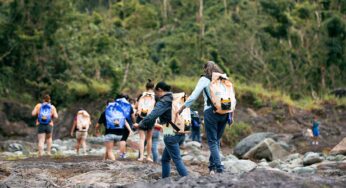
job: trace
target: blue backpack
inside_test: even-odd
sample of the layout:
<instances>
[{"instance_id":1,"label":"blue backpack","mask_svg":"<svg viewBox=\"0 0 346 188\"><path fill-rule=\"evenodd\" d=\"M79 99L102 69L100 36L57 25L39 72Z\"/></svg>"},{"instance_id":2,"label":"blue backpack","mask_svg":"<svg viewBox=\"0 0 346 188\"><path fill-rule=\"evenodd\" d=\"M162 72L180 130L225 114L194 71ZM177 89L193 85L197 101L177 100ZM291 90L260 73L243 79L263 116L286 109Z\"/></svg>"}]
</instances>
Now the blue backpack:
<instances>
[{"instance_id":1,"label":"blue backpack","mask_svg":"<svg viewBox=\"0 0 346 188\"><path fill-rule=\"evenodd\" d=\"M42 103L38 114L38 120L40 124L45 125L49 124L51 122L52 116L52 109L51 104L47 103Z\"/></svg>"},{"instance_id":2,"label":"blue backpack","mask_svg":"<svg viewBox=\"0 0 346 188\"><path fill-rule=\"evenodd\" d=\"M199 121L193 118L192 121L192 126L195 127L200 127L200 125Z\"/></svg>"},{"instance_id":3,"label":"blue backpack","mask_svg":"<svg viewBox=\"0 0 346 188\"><path fill-rule=\"evenodd\" d=\"M123 112L125 117L127 120L131 120L131 111L132 107L130 103L124 98L120 98L122 99L118 99L114 102L117 103L119 105Z\"/></svg>"},{"instance_id":4,"label":"blue backpack","mask_svg":"<svg viewBox=\"0 0 346 188\"><path fill-rule=\"evenodd\" d=\"M105 113L106 119L106 128L109 129L124 129L127 117L128 117L132 114L130 114L131 108L131 104L127 103L126 103L120 99L115 102L109 104L106 109Z\"/></svg>"}]
</instances>

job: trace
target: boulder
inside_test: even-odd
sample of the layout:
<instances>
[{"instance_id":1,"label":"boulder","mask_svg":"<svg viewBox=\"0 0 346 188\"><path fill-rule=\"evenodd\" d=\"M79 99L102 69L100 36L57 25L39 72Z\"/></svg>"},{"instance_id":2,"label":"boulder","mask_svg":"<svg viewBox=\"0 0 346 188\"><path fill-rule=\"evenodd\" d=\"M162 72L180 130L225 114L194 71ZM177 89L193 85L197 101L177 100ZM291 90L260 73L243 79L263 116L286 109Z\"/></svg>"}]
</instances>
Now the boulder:
<instances>
[{"instance_id":1,"label":"boulder","mask_svg":"<svg viewBox=\"0 0 346 188\"><path fill-rule=\"evenodd\" d=\"M225 170L235 174L240 174L245 172L249 172L257 167L257 164L249 160L232 160L228 161L225 161L224 164Z\"/></svg>"},{"instance_id":2,"label":"boulder","mask_svg":"<svg viewBox=\"0 0 346 188\"><path fill-rule=\"evenodd\" d=\"M261 132L259 133L255 133L250 135L243 139L238 143L234 149L234 155L238 157L238 158L242 158L242 156L252 148L265 139L270 137L274 135L274 133L268 132Z\"/></svg>"},{"instance_id":3,"label":"boulder","mask_svg":"<svg viewBox=\"0 0 346 188\"><path fill-rule=\"evenodd\" d=\"M324 160L324 156L323 158L322 154L318 153L311 152L307 152L304 156L303 161L303 165L307 166L310 165L317 163L318 163Z\"/></svg>"},{"instance_id":4,"label":"boulder","mask_svg":"<svg viewBox=\"0 0 346 188\"><path fill-rule=\"evenodd\" d=\"M201 148L201 143L195 141L191 141L186 143L184 144L186 145L184 145L186 149L190 149L199 148L197 149Z\"/></svg>"},{"instance_id":5,"label":"boulder","mask_svg":"<svg viewBox=\"0 0 346 188\"><path fill-rule=\"evenodd\" d=\"M182 160L185 161L190 161L194 159L194 156L190 155L186 155L182 157Z\"/></svg>"},{"instance_id":6,"label":"boulder","mask_svg":"<svg viewBox=\"0 0 346 188\"><path fill-rule=\"evenodd\" d=\"M251 159L255 159L259 160L261 159L265 159L268 161L270 161L283 158L289 154L287 150L285 149L279 144L272 139L270 138L266 138L268 139L265 139L261 142L252 148L246 153L243 156L243 158Z\"/></svg>"},{"instance_id":7,"label":"boulder","mask_svg":"<svg viewBox=\"0 0 346 188\"><path fill-rule=\"evenodd\" d=\"M12 143L8 145L7 150L8 151L10 152L23 151L23 146L21 144L17 143Z\"/></svg>"},{"instance_id":8,"label":"boulder","mask_svg":"<svg viewBox=\"0 0 346 188\"><path fill-rule=\"evenodd\" d=\"M346 155L346 137L344 138L343 139L343 140L334 147L330 152L330 154L334 155L343 154L341 155Z\"/></svg>"}]
</instances>

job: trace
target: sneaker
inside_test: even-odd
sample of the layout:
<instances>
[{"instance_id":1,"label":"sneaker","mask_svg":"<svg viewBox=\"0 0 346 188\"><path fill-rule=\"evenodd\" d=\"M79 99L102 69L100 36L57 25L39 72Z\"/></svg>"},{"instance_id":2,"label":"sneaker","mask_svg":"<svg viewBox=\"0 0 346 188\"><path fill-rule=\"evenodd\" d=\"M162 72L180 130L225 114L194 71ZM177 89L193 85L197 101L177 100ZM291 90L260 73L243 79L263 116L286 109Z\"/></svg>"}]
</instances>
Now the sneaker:
<instances>
[{"instance_id":1,"label":"sneaker","mask_svg":"<svg viewBox=\"0 0 346 188\"><path fill-rule=\"evenodd\" d=\"M213 175L215 175L215 171L213 170L211 170L210 173L211 177Z\"/></svg>"},{"instance_id":2,"label":"sneaker","mask_svg":"<svg viewBox=\"0 0 346 188\"><path fill-rule=\"evenodd\" d=\"M121 153L120 156L121 159L126 159L127 158L126 153Z\"/></svg>"}]
</instances>

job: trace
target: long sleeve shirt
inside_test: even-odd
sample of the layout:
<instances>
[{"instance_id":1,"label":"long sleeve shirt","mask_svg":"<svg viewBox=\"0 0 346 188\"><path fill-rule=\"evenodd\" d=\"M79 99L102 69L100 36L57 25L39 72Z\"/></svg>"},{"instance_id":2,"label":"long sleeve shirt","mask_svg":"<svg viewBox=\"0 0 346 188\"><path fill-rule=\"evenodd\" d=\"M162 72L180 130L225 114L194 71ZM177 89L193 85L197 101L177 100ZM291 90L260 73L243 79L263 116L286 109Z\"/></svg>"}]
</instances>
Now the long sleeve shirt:
<instances>
[{"instance_id":1,"label":"long sleeve shirt","mask_svg":"<svg viewBox=\"0 0 346 188\"><path fill-rule=\"evenodd\" d=\"M212 105L208 105L208 99L205 92L202 91L204 91L204 88L206 88L207 95L210 96L210 88L209 90L210 81L209 79L203 76L199 79L199 80L194 90L185 103L186 108L187 107L190 107L193 103L193 102L197 100L201 93L202 92L203 92L203 96L204 100L204 111L210 108L211 106Z\"/></svg>"}]
</instances>

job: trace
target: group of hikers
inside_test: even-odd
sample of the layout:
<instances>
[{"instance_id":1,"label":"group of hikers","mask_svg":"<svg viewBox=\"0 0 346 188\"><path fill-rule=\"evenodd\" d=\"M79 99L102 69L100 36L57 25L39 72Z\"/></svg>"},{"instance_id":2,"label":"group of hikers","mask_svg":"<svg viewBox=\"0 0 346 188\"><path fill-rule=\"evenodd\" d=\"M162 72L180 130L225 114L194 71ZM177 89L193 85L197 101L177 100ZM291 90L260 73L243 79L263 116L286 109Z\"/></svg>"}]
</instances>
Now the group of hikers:
<instances>
[{"instance_id":1,"label":"group of hikers","mask_svg":"<svg viewBox=\"0 0 346 188\"><path fill-rule=\"evenodd\" d=\"M190 109L191 105L197 100L202 92L204 100L204 127L209 148L210 153L208 169L211 175L217 173L222 173L224 170L220 157L220 142L227 123L232 124L236 101L235 94L232 83L224 72L213 61L209 61L204 64L204 75L199 80L193 91L188 98L184 92L178 93L171 93L171 86L162 81L154 85L150 79L146 85L146 91L141 94L136 100L131 100L125 95L118 95L113 99L108 100L104 110L99 118L98 122L95 127L96 131L96 136L100 136L100 132L101 124L105 127L104 136L105 149L104 160L115 160L113 149L115 143L119 141L120 158L126 158L126 143L127 139L133 132L133 130L137 130L140 138L139 143L139 152L138 161L142 161L159 162L158 145L160 134L162 132L165 146L161 157L162 173L163 178L170 176L171 169L170 164L172 159L180 176L187 176L188 172L180 155L180 146L184 141L186 134L192 131L191 138L196 141L201 142L200 128L201 122L198 112ZM49 155L52 142L53 119L58 118L57 110L50 102L49 94L43 97L43 102L36 105L32 113L33 116L37 117L38 133L38 155L41 156L43 152L44 143L46 140L47 146L47 154ZM88 129L91 124L89 113L86 110L80 109L75 117L71 132L71 136L76 136L77 142L76 148L77 154L82 147L84 154L86 149L86 138L88 134ZM147 151L147 155L145 159L144 151L146 145Z\"/></svg>"}]
</instances>

